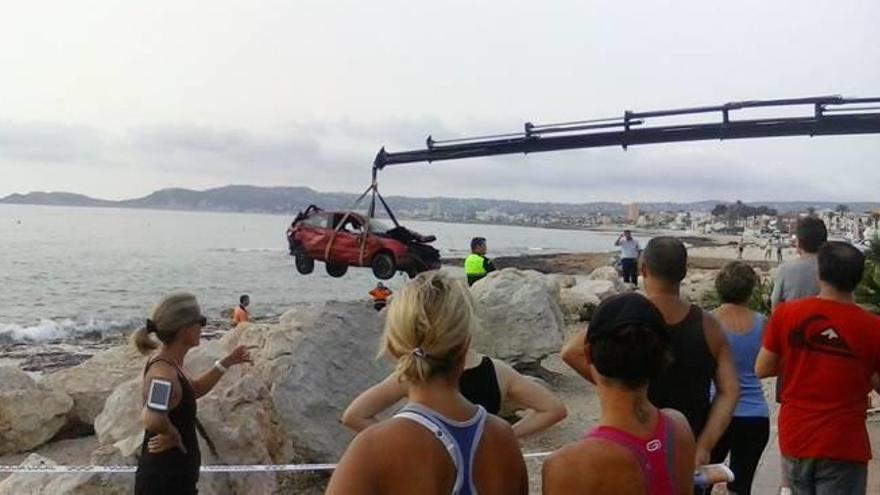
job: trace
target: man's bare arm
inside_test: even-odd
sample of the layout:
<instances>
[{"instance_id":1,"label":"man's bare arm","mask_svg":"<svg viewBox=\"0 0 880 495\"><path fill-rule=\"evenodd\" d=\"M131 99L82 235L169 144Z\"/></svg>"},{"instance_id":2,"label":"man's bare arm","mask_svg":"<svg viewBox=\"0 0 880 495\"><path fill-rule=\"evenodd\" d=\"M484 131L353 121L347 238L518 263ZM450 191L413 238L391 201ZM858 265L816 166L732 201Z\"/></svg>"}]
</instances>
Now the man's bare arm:
<instances>
[{"instance_id":1,"label":"man's bare arm","mask_svg":"<svg viewBox=\"0 0 880 495\"><path fill-rule=\"evenodd\" d=\"M779 370L779 355L773 352L764 347L762 347L756 359L755 370L756 376L760 379L778 376Z\"/></svg>"}]
</instances>

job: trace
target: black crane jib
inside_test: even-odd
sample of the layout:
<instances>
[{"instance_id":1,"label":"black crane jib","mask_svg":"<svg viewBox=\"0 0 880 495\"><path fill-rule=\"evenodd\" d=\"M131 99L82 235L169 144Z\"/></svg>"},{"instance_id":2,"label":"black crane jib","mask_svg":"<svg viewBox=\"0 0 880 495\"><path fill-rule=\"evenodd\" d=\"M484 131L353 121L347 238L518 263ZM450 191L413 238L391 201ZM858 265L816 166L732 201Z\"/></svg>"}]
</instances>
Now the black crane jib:
<instances>
[{"instance_id":1,"label":"black crane jib","mask_svg":"<svg viewBox=\"0 0 880 495\"><path fill-rule=\"evenodd\" d=\"M870 106L880 102L880 97L864 98L844 98L837 95L805 98L734 102L716 106L645 112L625 111L624 117L541 125L526 123L523 132L517 133L436 141L429 135L425 149L397 152L389 152L382 148L374 159L374 172L390 165L520 153L530 153L585 148L634 145L702 140L794 136L834 135L880 133L880 106ZM812 105L812 115L741 120L731 120L731 111L753 108L789 107L797 105ZM645 126L646 120L665 117L721 112L720 122L652 126Z\"/></svg>"}]
</instances>

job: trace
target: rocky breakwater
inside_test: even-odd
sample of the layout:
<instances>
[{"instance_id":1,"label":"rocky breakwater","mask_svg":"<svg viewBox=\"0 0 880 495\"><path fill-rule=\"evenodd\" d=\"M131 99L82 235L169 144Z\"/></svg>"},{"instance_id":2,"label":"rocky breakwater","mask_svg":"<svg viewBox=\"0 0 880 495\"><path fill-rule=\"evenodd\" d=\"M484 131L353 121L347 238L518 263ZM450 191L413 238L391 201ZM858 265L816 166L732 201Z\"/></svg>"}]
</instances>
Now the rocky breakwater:
<instances>
[{"instance_id":1,"label":"rocky breakwater","mask_svg":"<svg viewBox=\"0 0 880 495\"><path fill-rule=\"evenodd\" d=\"M375 359L382 333L382 316L364 302L331 302L287 311L276 324L247 323L191 351L184 366L192 376L210 368L216 360L238 345L252 346L253 364L233 367L211 393L199 400L199 417L216 450L201 442L203 464L274 464L296 462L332 462L338 459L353 436L337 422L346 407L357 394L384 378L392 370L388 361ZM33 394L47 394L58 407L36 407L46 430L17 447L21 453L48 441L65 423L91 421L100 447L82 456L81 464L135 464L144 433L140 422L142 358L125 345L104 351L61 376L45 381L58 389L41 388L17 374L15 379ZM535 365L561 348L566 322L560 306L560 279L535 272L507 269L493 273L472 287L480 325L473 338L476 349L522 366ZM130 493L133 480L132 475L80 474L70 475L12 475L0 483L0 493L42 493L67 494ZM320 486L291 485L291 477L269 473L214 473L202 475L199 489L202 494L272 494L320 490ZM53 463L51 456L30 455L28 463ZM0 422L0 436L6 423L19 425L19 420ZM569 290L580 285L594 287L579 279Z\"/></svg>"},{"instance_id":2,"label":"rocky breakwater","mask_svg":"<svg viewBox=\"0 0 880 495\"><path fill-rule=\"evenodd\" d=\"M81 364L54 372L45 378L44 383L48 387L66 392L75 402L68 416L67 426L68 430L92 432L95 420L104 408L106 400L119 385L142 372L146 363L146 357L141 355L133 346L121 345L96 354Z\"/></svg>"},{"instance_id":3,"label":"rocky breakwater","mask_svg":"<svg viewBox=\"0 0 880 495\"><path fill-rule=\"evenodd\" d=\"M199 417L216 449L215 454L202 439L203 464L272 464L290 462L323 462L337 460L352 437L337 421L354 396L390 373L390 365L374 358L380 342L381 322L376 312L363 303L330 303L292 311L285 316L283 324L246 324L228 333L219 340L206 343L190 352L184 367L194 375L207 369L236 345L251 345L254 364L232 368L210 394L199 400ZM119 363L117 370L128 369L126 380L117 385L94 420L94 427L101 445L92 455L92 461L111 464L130 464L136 461L143 433L140 421L142 361L138 365ZM114 493L124 487L130 492L132 480L130 475L115 475L110 479L88 474L64 479L64 492L55 490L60 486L57 475L12 475L0 484L0 493L19 493L26 482L26 493ZM269 494L278 492L281 480L273 473L203 475L200 484L200 494ZM64 425L75 401L65 394L57 392L66 404L55 413L56 422ZM47 433L27 443L27 450L47 441L54 433ZM101 367L92 365L90 369L97 373L107 373ZM118 348L104 353L123 353L128 351ZM116 359L99 355L95 357L109 362ZM52 462L33 458L29 462ZM64 385L65 380L54 380L56 384ZM81 369L71 372L86 373Z\"/></svg>"}]
</instances>

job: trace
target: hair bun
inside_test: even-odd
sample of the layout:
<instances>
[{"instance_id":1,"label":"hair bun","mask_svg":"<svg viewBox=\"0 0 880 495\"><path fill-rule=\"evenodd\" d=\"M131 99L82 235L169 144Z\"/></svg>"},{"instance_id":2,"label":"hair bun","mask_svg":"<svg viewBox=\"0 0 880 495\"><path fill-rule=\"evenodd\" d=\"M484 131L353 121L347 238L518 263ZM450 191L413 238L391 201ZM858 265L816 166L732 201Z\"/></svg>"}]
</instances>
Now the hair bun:
<instances>
[{"instance_id":1,"label":"hair bun","mask_svg":"<svg viewBox=\"0 0 880 495\"><path fill-rule=\"evenodd\" d=\"M155 333L159 330L158 329L156 325L150 318L146 319L145 328L146 326L147 333Z\"/></svg>"}]
</instances>

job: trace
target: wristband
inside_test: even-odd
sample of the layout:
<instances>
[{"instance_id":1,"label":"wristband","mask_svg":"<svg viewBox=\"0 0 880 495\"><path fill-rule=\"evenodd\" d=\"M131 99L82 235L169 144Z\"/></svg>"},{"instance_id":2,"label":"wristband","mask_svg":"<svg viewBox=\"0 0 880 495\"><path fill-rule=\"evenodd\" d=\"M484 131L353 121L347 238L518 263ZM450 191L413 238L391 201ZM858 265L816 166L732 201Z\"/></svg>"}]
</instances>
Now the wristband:
<instances>
[{"instance_id":1,"label":"wristband","mask_svg":"<svg viewBox=\"0 0 880 495\"><path fill-rule=\"evenodd\" d=\"M214 368L218 370L221 374L225 374L228 370L228 368L224 366L223 365L220 360L216 360L214 364Z\"/></svg>"}]
</instances>

